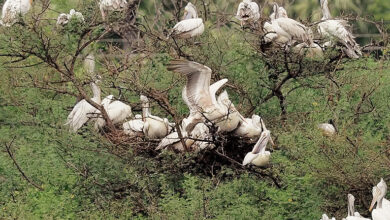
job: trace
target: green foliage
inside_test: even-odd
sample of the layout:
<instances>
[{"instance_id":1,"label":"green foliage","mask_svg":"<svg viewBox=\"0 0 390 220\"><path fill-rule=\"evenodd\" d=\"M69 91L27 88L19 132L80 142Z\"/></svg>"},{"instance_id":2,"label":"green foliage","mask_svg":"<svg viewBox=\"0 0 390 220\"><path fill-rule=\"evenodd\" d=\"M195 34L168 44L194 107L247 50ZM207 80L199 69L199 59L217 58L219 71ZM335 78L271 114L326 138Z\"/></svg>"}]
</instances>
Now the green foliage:
<instances>
[{"instance_id":1,"label":"green foliage","mask_svg":"<svg viewBox=\"0 0 390 220\"><path fill-rule=\"evenodd\" d=\"M168 151L161 154L137 152L136 147L114 143L94 130L89 125L76 134L69 133L63 124L68 113L75 103L75 97L41 88L34 88L34 82L64 80L53 68L45 64L35 65L40 62L39 56L45 57L46 51L39 34L29 32L19 25L5 31L0 40L11 44L1 49L1 53L14 52L12 48L33 46L36 56L23 61L24 68L10 68L12 59L1 58L0 75L0 195L0 218L38 218L74 219L81 218L128 219L132 218L175 219L250 219L318 219L324 212L345 218L346 208L346 194L352 192L358 198L356 206L361 213L368 215L366 203L371 197L371 187L382 177L389 181L389 147L389 132L390 64L388 60L375 60L369 57L350 61L342 60L338 65L337 71L324 73L321 68L329 60L315 61L305 61L304 76L289 80L280 91L286 96L286 120L282 120L279 100L275 97L263 100L271 92L270 88L280 80L266 66L266 61L252 42L258 42L257 37L239 30L236 25L228 23L216 29L213 17L206 22L206 32L194 40L178 40L177 45L194 60L209 66L213 70L212 81L229 78L229 94L239 110L248 117L250 102L255 107L252 112L262 116L278 145L272 148L272 163L264 172L273 175L281 185L280 189L269 177L255 175L251 172L237 172L232 166L224 165L216 173L212 172L213 164L202 167L192 154L176 154ZM173 58L172 49L176 46L169 41L156 43L152 37L145 37L145 48L154 48L154 52L141 62L135 62L143 53L133 58L125 71L117 73L107 70L103 58L97 65L98 73L103 76L102 88L104 94L120 95L118 91L111 86L115 84L124 88L121 94L124 100L137 105L139 94L136 89L163 91L169 89L167 96L172 107L183 117L188 113L188 109L180 98L184 79L166 70L166 64ZM85 25L73 21L63 30L56 29L53 21L48 21L42 29L43 37L51 40L49 51L61 63L68 62L77 49L77 43L97 12L95 1L52 1L54 8L65 12L77 5L87 20ZM339 132L336 137L324 138L315 127L331 118L335 120ZM14 137L14 142L11 146L15 159L29 178L44 189L37 190L23 178L3 148L5 144L9 144ZM89 78L78 59L74 71L78 81L89 93L87 82ZM213 1L210 10L221 8L231 11L236 6L228 1ZM141 1L142 13L147 15L154 12L152 1ZM78 93L71 83L59 83L57 89ZM88 39L98 36L105 30L102 25L93 28ZM94 44L89 48L104 48L105 53L117 53L111 46ZM165 110L154 104L153 113L160 116L167 115ZM172 14L166 12L159 23L164 24L172 20ZM293 6L293 10L308 14L300 2ZM135 71L139 79L138 84L129 84ZM345 7L352 3L353 10L358 10L359 2L349 1ZM111 64L119 64L121 59L115 58ZM386 7L384 2L378 1L374 4ZM310 1L310 7L317 7L315 1ZM52 11L45 16L55 17Z\"/></svg>"}]
</instances>

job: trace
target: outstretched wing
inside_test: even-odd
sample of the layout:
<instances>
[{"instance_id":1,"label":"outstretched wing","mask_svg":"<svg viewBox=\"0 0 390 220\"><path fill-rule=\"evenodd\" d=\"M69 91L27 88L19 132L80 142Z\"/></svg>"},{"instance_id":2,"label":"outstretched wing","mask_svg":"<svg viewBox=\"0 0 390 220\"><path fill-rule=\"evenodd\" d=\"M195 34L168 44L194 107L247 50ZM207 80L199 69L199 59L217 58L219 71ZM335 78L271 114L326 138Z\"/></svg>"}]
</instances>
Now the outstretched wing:
<instances>
[{"instance_id":1,"label":"outstretched wing","mask_svg":"<svg viewBox=\"0 0 390 220\"><path fill-rule=\"evenodd\" d=\"M168 66L168 70L183 74L187 76L186 92L189 104L201 107L206 107L212 105L213 103L210 93L210 84L211 72L212 72L210 68L201 64L195 62L183 60L172 60Z\"/></svg>"}]
</instances>

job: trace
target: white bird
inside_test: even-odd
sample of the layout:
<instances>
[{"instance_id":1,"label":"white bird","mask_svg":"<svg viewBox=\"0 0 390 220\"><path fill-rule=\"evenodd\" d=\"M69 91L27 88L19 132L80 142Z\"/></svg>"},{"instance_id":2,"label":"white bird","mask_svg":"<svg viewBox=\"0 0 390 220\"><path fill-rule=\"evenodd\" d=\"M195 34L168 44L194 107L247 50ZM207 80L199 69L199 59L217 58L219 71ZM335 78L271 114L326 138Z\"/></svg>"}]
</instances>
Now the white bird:
<instances>
[{"instance_id":1,"label":"white bird","mask_svg":"<svg viewBox=\"0 0 390 220\"><path fill-rule=\"evenodd\" d=\"M177 23L170 32L167 38L167 39L171 36L175 38L184 39L190 38L201 35L204 31L204 26L202 18L198 18L196 7L190 2L186 5L184 13L183 20Z\"/></svg>"},{"instance_id":2,"label":"white bird","mask_svg":"<svg viewBox=\"0 0 390 220\"><path fill-rule=\"evenodd\" d=\"M19 18L27 13L31 8L33 0L6 0L6 1L3 6L2 11L2 17L0 23L0 24L8 27L11 26L18 21Z\"/></svg>"},{"instance_id":3,"label":"white bird","mask_svg":"<svg viewBox=\"0 0 390 220\"><path fill-rule=\"evenodd\" d=\"M260 136L257 142L254 146L251 152L247 153L243 161L243 166L247 165L248 164L252 164L256 166L262 167L266 166L269 162L271 154L269 151L266 151L266 146L269 141L271 141L272 145L273 143L269 130L267 130L262 120L261 120L263 131Z\"/></svg>"},{"instance_id":4,"label":"white bird","mask_svg":"<svg viewBox=\"0 0 390 220\"><path fill-rule=\"evenodd\" d=\"M71 132L75 132L85 124L89 119L94 117L99 111L84 99L76 104L71 112L68 116L65 125L69 126ZM101 78L97 77L94 82L90 82L92 88L93 96L91 100L97 104L101 104L101 91L97 84L99 83ZM94 72L95 64L95 60L93 54L89 54L84 61L84 67L88 73L88 74L92 74Z\"/></svg>"},{"instance_id":5,"label":"white bird","mask_svg":"<svg viewBox=\"0 0 390 220\"><path fill-rule=\"evenodd\" d=\"M206 149L211 149L215 147L215 145L210 141L212 141L212 137L208 126L204 123L198 123L195 127L191 133L191 137L195 139L196 140L193 145L192 149L193 149L196 151L200 151Z\"/></svg>"},{"instance_id":6,"label":"white bird","mask_svg":"<svg viewBox=\"0 0 390 220\"><path fill-rule=\"evenodd\" d=\"M258 4L256 2L252 2L252 0L244 0L239 4L236 16L237 19L241 21L241 26L243 26L247 24L254 24L260 17L260 12Z\"/></svg>"},{"instance_id":7,"label":"white bird","mask_svg":"<svg viewBox=\"0 0 390 220\"><path fill-rule=\"evenodd\" d=\"M273 20L277 18L283 17L284 18L288 18L288 16L287 11L283 8L285 7L279 7L277 11L275 13L275 7L273 13L268 17L272 20ZM275 14L278 13L277 15Z\"/></svg>"},{"instance_id":8,"label":"white bird","mask_svg":"<svg viewBox=\"0 0 390 220\"><path fill-rule=\"evenodd\" d=\"M99 5L99 7L103 20L105 20L108 12L111 11L121 11L125 10L127 3L127 1L125 0L100 0Z\"/></svg>"},{"instance_id":9,"label":"white bird","mask_svg":"<svg viewBox=\"0 0 390 220\"><path fill-rule=\"evenodd\" d=\"M163 138L169 134L172 130L172 127L174 127L174 124L169 122L167 118L161 118L157 116L153 116L150 111L150 106L149 101L147 97L141 94L140 98L142 103L142 111L143 115L142 116L144 123L143 132L146 137L153 139L158 139Z\"/></svg>"},{"instance_id":10,"label":"white bird","mask_svg":"<svg viewBox=\"0 0 390 220\"><path fill-rule=\"evenodd\" d=\"M312 58L319 58L323 57L323 50L321 47L321 46L314 42L312 42L310 46L306 43L301 43L293 47L292 51L301 55L302 56L304 55L305 57Z\"/></svg>"},{"instance_id":11,"label":"white bird","mask_svg":"<svg viewBox=\"0 0 390 220\"><path fill-rule=\"evenodd\" d=\"M179 127L183 137L183 141L186 147L184 148L180 139L177 131L170 134L161 140L159 144L155 150L160 150L168 147L169 145L173 149L178 150L176 151L184 152L185 148L192 151L197 151L202 150L206 148L212 148L213 144L210 142L211 138L208 127L203 123L198 123L193 130L190 135L186 131L186 123L187 119L183 119L182 124L183 125Z\"/></svg>"},{"instance_id":12,"label":"white bird","mask_svg":"<svg viewBox=\"0 0 390 220\"><path fill-rule=\"evenodd\" d=\"M124 123L123 125L124 131L124 133L130 136L135 136L143 134L144 122L141 115L137 114L138 115L135 115L134 119Z\"/></svg>"},{"instance_id":13,"label":"white bird","mask_svg":"<svg viewBox=\"0 0 390 220\"><path fill-rule=\"evenodd\" d=\"M334 217L330 219L329 218L326 214L323 214L321 219L319 220L336 220Z\"/></svg>"},{"instance_id":14,"label":"white bird","mask_svg":"<svg viewBox=\"0 0 390 220\"><path fill-rule=\"evenodd\" d=\"M223 121L229 120L236 121L234 117L240 117L240 114L233 114L236 110L227 96L221 96L218 102L210 90L211 69L208 67L195 62L180 60L172 60L168 67L168 70L183 74L187 76L186 91L186 99L191 107L197 111L188 117L189 121L186 130L190 133L197 123L209 121L213 123L218 123L222 126L228 124ZM224 127L219 127L220 131L226 131Z\"/></svg>"},{"instance_id":15,"label":"white bird","mask_svg":"<svg viewBox=\"0 0 390 220\"><path fill-rule=\"evenodd\" d=\"M222 86L228 82L228 79L224 78L226 79L222 79L210 85L209 90L212 101L215 105L217 103L216 94L216 93ZM191 104L188 100L187 94L187 90L186 86L184 86L182 92L182 98L188 107L190 111L190 116L196 114L198 107L195 105Z\"/></svg>"},{"instance_id":16,"label":"white bird","mask_svg":"<svg viewBox=\"0 0 390 220\"><path fill-rule=\"evenodd\" d=\"M104 108L109 118L115 126L115 124L117 124L121 123L127 119L128 118L132 116L132 111L130 106L122 102L117 100L113 101L114 97L113 95L109 95L104 99L103 100L101 104ZM98 117L95 123L95 129L99 129L103 128L106 124L106 122L103 117Z\"/></svg>"},{"instance_id":17,"label":"white bird","mask_svg":"<svg viewBox=\"0 0 390 220\"><path fill-rule=\"evenodd\" d=\"M264 38L266 42L274 41L281 44L297 42L304 42L311 46L312 40L308 32L308 28L301 23L287 17L278 17L284 13L279 13L279 7L275 2L273 9L274 9L275 19L272 19L270 24L267 22L264 24L265 36Z\"/></svg>"},{"instance_id":18,"label":"white bird","mask_svg":"<svg viewBox=\"0 0 390 220\"><path fill-rule=\"evenodd\" d=\"M355 212L354 205L355 198L354 197L352 194L348 194L348 216L344 219L347 220L370 220L367 218L365 218L361 216L358 212Z\"/></svg>"},{"instance_id":19,"label":"white bird","mask_svg":"<svg viewBox=\"0 0 390 220\"><path fill-rule=\"evenodd\" d=\"M362 54L359 46L355 40L351 32L347 30L348 25L347 21L339 19L332 19L328 6L328 0L320 0L323 16L320 23L318 25L318 31L322 37L329 39L331 43L338 42L342 43L346 48L344 50L348 57L353 58L359 58Z\"/></svg>"},{"instance_id":20,"label":"white bird","mask_svg":"<svg viewBox=\"0 0 390 220\"><path fill-rule=\"evenodd\" d=\"M382 177L380 182L375 186L374 186L372 191L373 197L369 210L372 211L372 219L375 220L389 220L390 218L390 208L389 204L384 204L384 198L387 192L387 186L385 182ZM377 203L377 207L373 210L375 203Z\"/></svg>"},{"instance_id":21,"label":"white bird","mask_svg":"<svg viewBox=\"0 0 390 220\"><path fill-rule=\"evenodd\" d=\"M179 128L182 136L185 147L183 147L181 140L179 137L178 131L173 132L168 135L161 140L159 144L156 148L156 150L160 150L169 147L170 145L172 149L183 152L186 149L190 149L190 147L194 144L195 140L194 139L189 137L188 133L186 132L186 128L187 124L186 123L186 119L183 119L182 124Z\"/></svg>"},{"instance_id":22,"label":"white bird","mask_svg":"<svg viewBox=\"0 0 390 220\"><path fill-rule=\"evenodd\" d=\"M245 118L240 124L234 132L235 135L240 137L247 138L250 140L250 143L254 141L261 135L262 131L261 121L261 117L253 113L252 118Z\"/></svg>"},{"instance_id":23,"label":"white bird","mask_svg":"<svg viewBox=\"0 0 390 220\"><path fill-rule=\"evenodd\" d=\"M320 130L324 136L328 136L329 137L335 135L337 131L334 123L332 119L331 120L330 118L329 123L323 123L318 125L318 129L320 129Z\"/></svg>"},{"instance_id":24,"label":"white bird","mask_svg":"<svg viewBox=\"0 0 390 220\"><path fill-rule=\"evenodd\" d=\"M64 26L72 19L76 19L81 22L83 23L85 21L83 16L82 13L78 12L73 9L71 9L69 14L63 13L60 14L57 19L57 25L60 26Z\"/></svg>"},{"instance_id":25,"label":"white bird","mask_svg":"<svg viewBox=\"0 0 390 220\"><path fill-rule=\"evenodd\" d=\"M228 95L227 91L225 90L218 96L217 103L218 104L222 106L226 106L227 108L227 114L223 117L214 121L215 122L218 129L217 133L220 132L230 132L236 129L240 123L240 122L245 120L235 107L234 105L229 98Z\"/></svg>"}]
</instances>

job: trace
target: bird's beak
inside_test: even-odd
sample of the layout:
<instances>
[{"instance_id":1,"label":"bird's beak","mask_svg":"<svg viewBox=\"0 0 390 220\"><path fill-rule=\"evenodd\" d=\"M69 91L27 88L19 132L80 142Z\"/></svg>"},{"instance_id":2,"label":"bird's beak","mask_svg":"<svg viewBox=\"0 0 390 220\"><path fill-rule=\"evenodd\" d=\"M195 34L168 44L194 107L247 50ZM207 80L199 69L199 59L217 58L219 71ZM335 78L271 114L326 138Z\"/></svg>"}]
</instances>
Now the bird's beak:
<instances>
[{"instance_id":1,"label":"bird's beak","mask_svg":"<svg viewBox=\"0 0 390 220\"><path fill-rule=\"evenodd\" d=\"M271 136L270 137L270 143L273 145L271 146L275 146L274 142Z\"/></svg>"},{"instance_id":2,"label":"bird's beak","mask_svg":"<svg viewBox=\"0 0 390 220\"><path fill-rule=\"evenodd\" d=\"M377 189L374 195L373 196L373 197L369 210L371 212L380 195L380 191L377 187L376 189Z\"/></svg>"},{"instance_id":3,"label":"bird's beak","mask_svg":"<svg viewBox=\"0 0 390 220\"><path fill-rule=\"evenodd\" d=\"M265 148L266 148L267 142L267 138L268 136L266 132L264 130L261 134L259 139L252 150L252 153L256 154L260 152Z\"/></svg>"},{"instance_id":4,"label":"bird's beak","mask_svg":"<svg viewBox=\"0 0 390 220\"><path fill-rule=\"evenodd\" d=\"M241 120L242 121L245 123L247 123L244 117L239 113L238 112L239 116L239 117Z\"/></svg>"},{"instance_id":5,"label":"bird's beak","mask_svg":"<svg viewBox=\"0 0 390 220\"><path fill-rule=\"evenodd\" d=\"M186 10L184 11L183 20L190 19L191 18L191 14Z\"/></svg>"}]
</instances>

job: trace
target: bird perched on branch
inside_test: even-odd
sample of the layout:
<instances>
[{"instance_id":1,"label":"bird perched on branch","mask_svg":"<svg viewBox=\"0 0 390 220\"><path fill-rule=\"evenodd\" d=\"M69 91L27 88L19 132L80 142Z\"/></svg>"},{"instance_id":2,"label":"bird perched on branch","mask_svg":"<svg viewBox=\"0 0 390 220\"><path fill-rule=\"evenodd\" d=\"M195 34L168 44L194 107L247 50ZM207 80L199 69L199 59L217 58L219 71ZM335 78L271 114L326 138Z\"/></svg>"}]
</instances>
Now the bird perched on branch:
<instances>
[{"instance_id":1,"label":"bird perched on branch","mask_svg":"<svg viewBox=\"0 0 390 220\"><path fill-rule=\"evenodd\" d=\"M83 99L76 104L73 109L68 116L65 125L69 126L71 132L75 132L83 126L89 119L94 118L99 111L87 101ZM96 85L100 82L100 78L101 77L97 76L94 81L90 83L92 88L93 96L91 100L97 104L101 104L101 91L98 85ZM84 66L87 72L90 74L94 73L95 63L94 55L90 54L85 58L84 62Z\"/></svg>"},{"instance_id":2,"label":"bird perched on branch","mask_svg":"<svg viewBox=\"0 0 390 220\"><path fill-rule=\"evenodd\" d=\"M334 135L335 133L336 135L337 130L335 126L334 122L331 118L328 123L323 123L318 125L318 129L320 129L320 130L324 136L328 136L329 137Z\"/></svg>"},{"instance_id":3,"label":"bird perched on branch","mask_svg":"<svg viewBox=\"0 0 390 220\"><path fill-rule=\"evenodd\" d=\"M266 22L263 27L266 33L264 38L266 43L273 41L280 44L284 44L289 43L291 46L295 42L301 43L305 43L308 45L312 45L312 40L309 34L309 30L306 26L299 22L292 19L288 18L283 7L281 14L280 10L279 12L280 8L275 2L272 10L274 10L273 15L271 19L271 23Z\"/></svg>"},{"instance_id":4,"label":"bird perched on branch","mask_svg":"<svg viewBox=\"0 0 390 220\"><path fill-rule=\"evenodd\" d=\"M124 11L127 5L127 1L125 0L100 0L99 5L99 7L103 20L105 20L109 11Z\"/></svg>"},{"instance_id":5,"label":"bird perched on branch","mask_svg":"<svg viewBox=\"0 0 390 220\"><path fill-rule=\"evenodd\" d=\"M11 26L18 21L19 18L27 13L31 8L33 0L6 0L6 1L3 6L2 11L2 15L1 19L0 24L8 27Z\"/></svg>"},{"instance_id":6,"label":"bird perched on branch","mask_svg":"<svg viewBox=\"0 0 390 220\"><path fill-rule=\"evenodd\" d=\"M64 26L69 23L69 22L72 18L76 19L81 22L83 23L84 22L84 18L82 14L83 13L78 12L73 9L71 9L69 14L63 13L60 14L57 19L57 26Z\"/></svg>"},{"instance_id":7,"label":"bird perched on branch","mask_svg":"<svg viewBox=\"0 0 390 220\"><path fill-rule=\"evenodd\" d=\"M120 101L116 100L113 101L114 97L113 95L110 95L106 97L106 98L102 100L101 104L104 108L109 118L115 126L115 124L117 124L121 123L124 121L128 118L132 116L132 111L130 106ZM95 129L99 129L103 128L106 124L106 122L102 117L98 117L95 123Z\"/></svg>"},{"instance_id":8,"label":"bird perched on branch","mask_svg":"<svg viewBox=\"0 0 390 220\"><path fill-rule=\"evenodd\" d=\"M322 37L329 39L332 46L335 42L339 42L345 46L344 50L347 56L351 58L358 58L362 55L360 47L355 40L351 32L346 29L349 27L347 21L340 19L332 19L328 6L328 0L320 0L321 7L323 15L321 21L318 25L318 31Z\"/></svg>"},{"instance_id":9,"label":"bird perched on branch","mask_svg":"<svg viewBox=\"0 0 390 220\"><path fill-rule=\"evenodd\" d=\"M184 11L184 15L182 21L178 22L173 28L170 32L167 37L167 39L171 36L175 38L184 39L190 38L201 35L204 31L204 26L202 18L198 18L197 10L195 6L190 1L186 6Z\"/></svg>"},{"instance_id":10,"label":"bird perched on branch","mask_svg":"<svg viewBox=\"0 0 390 220\"><path fill-rule=\"evenodd\" d=\"M146 137L153 139L158 139L163 138L169 134L172 130L172 127L175 127L174 123L169 123L168 119L166 118L161 118L157 116L152 115L150 109L150 105L149 100L146 96L142 95L141 94L140 99L142 103L142 119L144 122L143 132Z\"/></svg>"},{"instance_id":11,"label":"bird perched on branch","mask_svg":"<svg viewBox=\"0 0 390 220\"><path fill-rule=\"evenodd\" d=\"M275 12L275 8L274 6L274 10L273 13L268 17L272 20L276 19L277 18L288 18L288 16L287 12L284 7L278 7L276 11Z\"/></svg>"},{"instance_id":12,"label":"bird perched on branch","mask_svg":"<svg viewBox=\"0 0 390 220\"><path fill-rule=\"evenodd\" d=\"M244 26L248 24L252 24L253 25L260 17L260 12L258 4L256 2L252 2L252 0L243 0L239 5L237 11L236 18L241 21L241 26Z\"/></svg>"}]
</instances>

